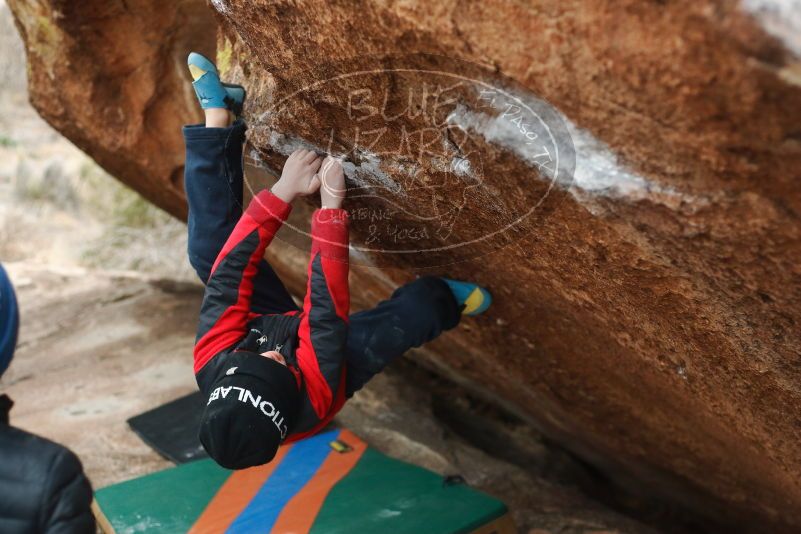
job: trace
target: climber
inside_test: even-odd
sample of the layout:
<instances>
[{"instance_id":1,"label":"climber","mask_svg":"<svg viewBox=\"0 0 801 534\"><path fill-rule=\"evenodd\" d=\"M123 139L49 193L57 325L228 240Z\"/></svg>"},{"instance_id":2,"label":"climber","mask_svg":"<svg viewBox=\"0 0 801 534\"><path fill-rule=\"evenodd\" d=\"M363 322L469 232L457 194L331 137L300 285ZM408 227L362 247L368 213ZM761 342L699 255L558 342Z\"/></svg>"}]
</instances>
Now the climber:
<instances>
[{"instance_id":1,"label":"climber","mask_svg":"<svg viewBox=\"0 0 801 534\"><path fill-rule=\"evenodd\" d=\"M274 187L257 193L243 213L243 170L242 153L246 127L240 116L247 93L242 86L221 83L215 64L196 52L187 58L194 88L205 115L205 123L183 127L186 146L185 186L189 205L189 261L206 286L194 352L194 369L199 387L207 399L200 430L200 441L211 457L225 468L240 469L270 462L280 444L304 438L324 428L348 399L394 359L457 325L461 315L476 315L488 309L490 293L475 284L435 277L422 277L396 290L390 298L372 309L349 315L348 262L348 214L342 207L346 189L343 169L337 158L302 149L290 154ZM322 207L312 215L312 241L306 293L302 307L298 307L262 255L289 214L293 200L319 191Z\"/></svg>"},{"instance_id":2,"label":"climber","mask_svg":"<svg viewBox=\"0 0 801 534\"><path fill-rule=\"evenodd\" d=\"M0 395L0 532L5 534L26 533L95 533L95 522L91 511L92 491L78 458L67 448L9 425L9 412L13 404L7 395ZM6 371L12 359L16 344L19 317L14 290L4 269L0 265L0 377Z\"/></svg>"}]
</instances>

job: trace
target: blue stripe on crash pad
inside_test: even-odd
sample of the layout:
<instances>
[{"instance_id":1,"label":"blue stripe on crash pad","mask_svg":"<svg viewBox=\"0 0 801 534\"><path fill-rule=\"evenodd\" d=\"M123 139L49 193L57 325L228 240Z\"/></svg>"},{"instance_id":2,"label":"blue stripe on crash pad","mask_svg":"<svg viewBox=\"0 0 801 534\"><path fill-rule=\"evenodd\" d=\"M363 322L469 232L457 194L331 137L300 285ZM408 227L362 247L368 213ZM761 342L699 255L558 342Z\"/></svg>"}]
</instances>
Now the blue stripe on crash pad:
<instances>
[{"instance_id":1,"label":"blue stripe on crash pad","mask_svg":"<svg viewBox=\"0 0 801 534\"><path fill-rule=\"evenodd\" d=\"M269 532L287 502L299 492L309 481L332 450L329 443L335 439L340 431L332 431L316 435L293 444L281 463L274 471L243 511L229 527L226 532L234 534L251 533L264 533Z\"/></svg>"}]
</instances>

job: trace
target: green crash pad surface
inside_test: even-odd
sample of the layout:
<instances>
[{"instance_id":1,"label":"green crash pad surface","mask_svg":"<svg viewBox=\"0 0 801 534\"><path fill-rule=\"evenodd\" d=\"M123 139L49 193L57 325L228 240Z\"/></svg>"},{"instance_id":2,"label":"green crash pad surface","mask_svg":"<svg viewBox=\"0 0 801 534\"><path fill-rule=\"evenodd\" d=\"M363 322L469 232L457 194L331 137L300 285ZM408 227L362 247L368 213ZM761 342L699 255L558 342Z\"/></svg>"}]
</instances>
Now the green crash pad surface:
<instances>
[{"instance_id":1,"label":"green crash pad surface","mask_svg":"<svg viewBox=\"0 0 801 534\"><path fill-rule=\"evenodd\" d=\"M334 430L281 448L274 461L267 465L240 471L225 470L211 460L198 460L96 491L96 509L102 526L117 533L150 532L158 533L201 532L311 532L316 534L355 533L450 533L473 532L503 517L508 511L503 503L463 484L449 485L439 475L419 467L390 458L370 448L347 430Z\"/></svg>"}]
</instances>

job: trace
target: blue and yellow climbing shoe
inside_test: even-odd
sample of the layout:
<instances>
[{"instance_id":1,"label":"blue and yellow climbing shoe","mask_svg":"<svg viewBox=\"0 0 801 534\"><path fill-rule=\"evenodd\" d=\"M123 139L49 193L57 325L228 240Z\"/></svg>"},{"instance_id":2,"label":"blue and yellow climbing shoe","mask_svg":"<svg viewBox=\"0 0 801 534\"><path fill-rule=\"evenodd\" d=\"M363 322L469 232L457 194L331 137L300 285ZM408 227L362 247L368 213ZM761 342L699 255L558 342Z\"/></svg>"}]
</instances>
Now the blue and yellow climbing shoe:
<instances>
[{"instance_id":1,"label":"blue and yellow climbing shoe","mask_svg":"<svg viewBox=\"0 0 801 534\"><path fill-rule=\"evenodd\" d=\"M209 59L198 53L193 52L188 55L187 63L193 79L193 87L202 109L217 108L224 108L230 110L237 118L241 115L243 106L247 95L246 91L242 85L222 83L219 78L219 74L215 66Z\"/></svg>"},{"instance_id":2,"label":"blue and yellow climbing shoe","mask_svg":"<svg viewBox=\"0 0 801 534\"><path fill-rule=\"evenodd\" d=\"M491 296L487 290L473 283L442 278L448 285L460 306L463 306L462 315L474 316L483 313L490 305L492 301Z\"/></svg>"}]
</instances>

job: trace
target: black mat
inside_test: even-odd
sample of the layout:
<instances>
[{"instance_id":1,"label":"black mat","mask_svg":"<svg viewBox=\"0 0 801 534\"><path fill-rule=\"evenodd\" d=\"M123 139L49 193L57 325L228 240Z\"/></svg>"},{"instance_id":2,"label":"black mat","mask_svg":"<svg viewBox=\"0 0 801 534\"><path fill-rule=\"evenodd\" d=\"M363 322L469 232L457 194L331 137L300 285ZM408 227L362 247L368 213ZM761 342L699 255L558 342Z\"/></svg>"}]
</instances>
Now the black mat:
<instances>
[{"instance_id":1,"label":"black mat","mask_svg":"<svg viewBox=\"0 0 801 534\"><path fill-rule=\"evenodd\" d=\"M127 421L131 428L150 446L165 458L177 464L181 464L207 456L198 439L198 433L200 418L204 408L205 400L198 391L133 417Z\"/></svg>"}]
</instances>

